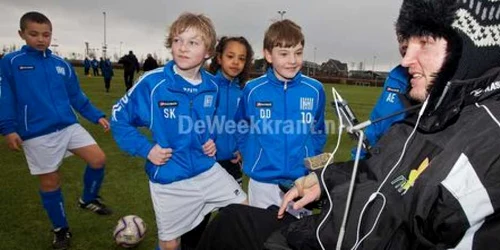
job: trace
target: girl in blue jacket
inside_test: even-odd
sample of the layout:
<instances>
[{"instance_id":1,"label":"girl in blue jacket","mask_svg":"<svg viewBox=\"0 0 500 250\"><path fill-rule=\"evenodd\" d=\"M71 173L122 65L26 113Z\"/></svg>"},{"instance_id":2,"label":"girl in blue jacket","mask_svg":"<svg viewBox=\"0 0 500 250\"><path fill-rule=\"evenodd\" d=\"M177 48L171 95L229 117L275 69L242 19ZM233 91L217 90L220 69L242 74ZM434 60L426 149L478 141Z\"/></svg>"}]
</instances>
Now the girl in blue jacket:
<instances>
[{"instance_id":1,"label":"girl in blue jacket","mask_svg":"<svg viewBox=\"0 0 500 250\"><path fill-rule=\"evenodd\" d=\"M219 42L216 48L216 55L210 66L209 71L214 74L216 78L216 82L219 87L219 93L218 106L216 110L216 116L219 122L223 125L234 121L234 118L242 92L242 89L248 79L254 52L248 41L243 37L222 37ZM240 166L241 156L237 149L235 134L225 126L217 131L215 143L216 142L217 149L216 160L241 184L242 172Z\"/></svg>"}]
</instances>

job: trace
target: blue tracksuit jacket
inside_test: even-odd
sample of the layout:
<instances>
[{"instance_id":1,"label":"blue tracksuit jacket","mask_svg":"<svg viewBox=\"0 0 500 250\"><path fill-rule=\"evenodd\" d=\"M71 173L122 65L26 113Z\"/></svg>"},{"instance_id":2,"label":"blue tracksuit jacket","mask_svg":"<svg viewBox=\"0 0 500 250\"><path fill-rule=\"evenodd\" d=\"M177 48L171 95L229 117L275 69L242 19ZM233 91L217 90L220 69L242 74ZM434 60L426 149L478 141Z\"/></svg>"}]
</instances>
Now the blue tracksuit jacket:
<instances>
[{"instance_id":1,"label":"blue tracksuit jacket","mask_svg":"<svg viewBox=\"0 0 500 250\"><path fill-rule=\"evenodd\" d=\"M90 121L96 123L104 114L93 106L81 90L74 69L66 61L55 55L48 49L42 52L25 45L21 50L5 55L0 64L1 69L0 84L1 88L0 97L0 128L3 135L17 132L23 140L45 135L56 131L78 122L74 109Z\"/></svg>"},{"instance_id":2,"label":"blue tracksuit jacket","mask_svg":"<svg viewBox=\"0 0 500 250\"><path fill-rule=\"evenodd\" d=\"M234 121L234 117L241 97L242 91L239 84L239 80L235 79L231 81L224 77L220 69L215 76L216 82L219 87L219 91L218 106L216 112L217 119L216 120L220 125L216 135L216 143L217 149L216 160L229 160L234 158L233 153L237 151L237 146L235 133L223 126L229 122Z\"/></svg>"},{"instance_id":3,"label":"blue tracksuit jacket","mask_svg":"<svg viewBox=\"0 0 500 250\"><path fill-rule=\"evenodd\" d=\"M400 95L404 95L406 93L408 86L409 78L407 69L400 65L391 70L383 86L383 90L370 115L370 121L395 113L404 109L404 105L400 99ZM404 119L405 114L403 113L380 121L372 124L365 129L365 135L370 145L374 146L393 124ZM354 160L356 148L352 148L351 156ZM360 156L364 157L366 153L362 151Z\"/></svg>"},{"instance_id":4,"label":"blue tracksuit jacket","mask_svg":"<svg viewBox=\"0 0 500 250\"><path fill-rule=\"evenodd\" d=\"M107 60L103 61L101 69L102 75L103 77L107 79L111 79L114 75L114 73L111 61L109 59L105 59Z\"/></svg>"},{"instance_id":5,"label":"blue tracksuit jacket","mask_svg":"<svg viewBox=\"0 0 500 250\"><path fill-rule=\"evenodd\" d=\"M322 84L316 80L298 73L291 81L283 82L277 79L272 68L269 68L266 74L247 83L244 89L237 114L235 119L239 122L246 121L250 127L245 131L238 129L238 145L243 157L243 166L245 174L260 182L275 183L285 180L294 180L306 174L307 170L303 162L304 158L316 155L322 152L326 139L324 119L325 103L325 95Z\"/></svg>"},{"instance_id":6,"label":"blue tracksuit jacket","mask_svg":"<svg viewBox=\"0 0 500 250\"><path fill-rule=\"evenodd\" d=\"M163 166L157 166L146 160L145 170L151 181L157 183L166 184L196 176L212 167L215 162L214 157L208 157L203 153L202 145L213 137L208 125L214 116L218 92L218 88L213 77L203 69L200 70L203 82L197 86L190 84L173 70L174 61L171 61L163 67L145 73L128 93L113 107L111 125L112 133L116 142L121 149L131 154L147 158L149 152L155 144L159 144L162 148L172 148L173 152L172 157ZM135 127L147 127L152 133L152 142Z\"/></svg>"},{"instance_id":7,"label":"blue tracksuit jacket","mask_svg":"<svg viewBox=\"0 0 500 250\"><path fill-rule=\"evenodd\" d=\"M378 118L383 117L404 109L404 105L399 96L401 94L405 94L408 86L408 76L407 69L401 66L396 66L390 73L384 84L382 93L372 111L370 115L370 120L374 120ZM405 114L400 114L398 115L378 122L371 125L366 128L365 133L370 145L375 145L380 138L389 128L392 124L401 120L404 119Z\"/></svg>"}]
</instances>

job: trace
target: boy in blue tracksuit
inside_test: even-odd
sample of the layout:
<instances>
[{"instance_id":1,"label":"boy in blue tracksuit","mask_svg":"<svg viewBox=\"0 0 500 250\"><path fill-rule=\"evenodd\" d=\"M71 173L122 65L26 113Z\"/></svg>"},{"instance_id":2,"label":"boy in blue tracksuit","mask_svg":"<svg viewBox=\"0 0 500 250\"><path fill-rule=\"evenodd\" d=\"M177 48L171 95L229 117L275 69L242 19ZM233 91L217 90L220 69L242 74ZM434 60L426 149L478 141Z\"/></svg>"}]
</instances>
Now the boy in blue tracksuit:
<instances>
[{"instance_id":1,"label":"boy in blue tracksuit","mask_svg":"<svg viewBox=\"0 0 500 250\"><path fill-rule=\"evenodd\" d=\"M244 89L236 119L237 123L245 122L250 126L246 130L238 129L238 142L243 161L243 170L250 178L248 191L250 205L265 208L271 205L281 205L283 194L278 184L292 181L309 173L304 165L304 158L314 156L321 153L326 140L324 119L325 101L325 94L321 83L300 73L303 60L304 37L299 26L290 20L282 20L272 24L266 32L264 40L264 55L266 60L271 66L264 75L247 83ZM293 214L297 215L301 212L289 210Z\"/></svg>"},{"instance_id":2,"label":"boy in blue tracksuit","mask_svg":"<svg viewBox=\"0 0 500 250\"><path fill-rule=\"evenodd\" d=\"M408 80L409 78L407 69L400 66L398 66L391 70L384 84L382 93L379 98L370 115L370 120L374 120L395 113L404 109L404 105L401 100L400 95L404 95L408 86ZM376 143L389 128L392 124L401 120L405 117L405 113L400 114L370 125L366 128L365 133L367 139L370 145L375 145Z\"/></svg>"},{"instance_id":3,"label":"boy in blue tracksuit","mask_svg":"<svg viewBox=\"0 0 500 250\"><path fill-rule=\"evenodd\" d=\"M111 82L112 78L114 75L114 73L111 61L107 58L105 59L104 59L101 65L101 70L105 85L106 92L109 92Z\"/></svg>"},{"instance_id":4,"label":"boy in blue tracksuit","mask_svg":"<svg viewBox=\"0 0 500 250\"><path fill-rule=\"evenodd\" d=\"M401 100L401 96L406 94L409 82L409 77L408 70L400 65L391 70L387 78L384 83L383 90L372 111L369 118L372 121L395 113L404 109L404 104ZM374 146L378 141L388 130L393 124L404 119L406 113L402 113L388 118L372 124L365 129L365 136L370 146ZM402 57L404 56L406 48L406 42L398 40L399 44L399 51ZM363 148L360 153L360 158L365 158L368 152ZM356 152L356 146L351 151L351 158L355 160Z\"/></svg>"},{"instance_id":5,"label":"boy in blue tracksuit","mask_svg":"<svg viewBox=\"0 0 500 250\"><path fill-rule=\"evenodd\" d=\"M54 236L53 245L54 249L65 249L69 246L70 234L60 184L60 179L58 169L64 157L74 154L86 161L87 165L84 176L84 185L83 194L78 202L80 207L102 215L112 214L110 210L100 202L98 194L104 175L105 155L90 134L82 127L78 123L74 110L93 123L99 124L107 131L110 126L103 113L95 108L81 90L74 69L65 61L52 53L48 48L51 42L52 24L46 16L37 12L28 12L21 17L19 34L26 43L20 50L6 55L0 62L1 73L0 78L0 131L5 137L8 147L13 150L23 150L26 157L31 175L38 176L40 183L40 194L43 205L53 226Z\"/></svg>"},{"instance_id":6,"label":"boy in blue tracksuit","mask_svg":"<svg viewBox=\"0 0 500 250\"><path fill-rule=\"evenodd\" d=\"M91 66L91 62L90 61L86 56L83 63L84 67L84 74L85 76L89 76L89 71Z\"/></svg>"},{"instance_id":7,"label":"boy in blue tracksuit","mask_svg":"<svg viewBox=\"0 0 500 250\"><path fill-rule=\"evenodd\" d=\"M201 67L213 52L216 39L212 22L206 16L186 13L178 17L171 26L167 40L167 48L171 48L173 59L163 67L148 72L142 76L134 87L113 107L112 130L115 139L120 148L131 154L147 159L145 169L149 178L151 195L156 216L160 249L173 250L179 248L179 240L182 235L195 227L203 220L204 216L216 208L225 206L232 203L246 203L246 195L238 184L215 160L216 147L209 126L214 115L217 101L218 89L213 77ZM152 141L140 133L136 127L147 127L152 133Z\"/></svg>"},{"instance_id":8,"label":"boy in blue tracksuit","mask_svg":"<svg viewBox=\"0 0 500 250\"><path fill-rule=\"evenodd\" d=\"M93 76L97 76L101 75L99 73L99 61L95 58L93 58L92 62L91 60L91 64L93 71Z\"/></svg>"},{"instance_id":9,"label":"boy in blue tracksuit","mask_svg":"<svg viewBox=\"0 0 500 250\"><path fill-rule=\"evenodd\" d=\"M242 183L241 156L237 148L235 133L236 124L234 122L234 118L242 92L242 88L248 79L254 53L252 48L248 41L243 36L235 37L229 37L225 36L220 38L215 49L215 55L209 67L209 72L215 74L215 81L219 88L218 95L218 101L214 123L217 122L216 140L215 141L217 150L216 157L217 162L241 185ZM196 249L198 243L205 228L209 221L211 214L207 214L202 222L196 228L185 234L181 238L181 249L185 250Z\"/></svg>"}]
</instances>

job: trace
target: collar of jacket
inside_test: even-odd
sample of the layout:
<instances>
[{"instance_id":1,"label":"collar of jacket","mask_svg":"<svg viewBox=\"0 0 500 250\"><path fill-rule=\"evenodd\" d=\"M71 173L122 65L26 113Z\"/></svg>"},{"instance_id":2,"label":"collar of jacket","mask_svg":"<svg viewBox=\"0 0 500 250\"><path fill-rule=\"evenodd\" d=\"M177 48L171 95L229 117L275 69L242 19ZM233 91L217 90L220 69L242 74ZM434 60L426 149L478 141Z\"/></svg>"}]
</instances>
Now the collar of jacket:
<instances>
[{"instance_id":1,"label":"collar of jacket","mask_svg":"<svg viewBox=\"0 0 500 250\"><path fill-rule=\"evenodd\" d=\"M168 89L175 92L179 92L184 93L182 81L185 81L182 76L174 72L173 67L175 63L173 59L164 66L164 70L165 78L173 83L168 85ZM214 82L213 76L208 73L202 66L200 71L202 82L199 86L199 93L211 91L214 92L218 91L218 88Z\"/></svg>"},{"instance_id":2,"label":"collar of jacket","mask_svg":"<svg viewBox=\"0 0 500 250\"><path fill-rule=\"evenodd\" d=\"M398 65L397 67L393 68L390 72L388 77L392 78L406 85L408 85L409 81L409 78L408 69L402 66L403 65Z\"/></svg>"},{"instance_id":3,"label":"collar of jacket","mask_svg":"<svg viewBox=\"0 0 500 250\"><path fill-rule=\"evenodd\" d=\"M474 103L479 103L485 100L493 98L500 99L500 67L498 68L493 68L480 77L466 80L454 80L447 83L445 88L440 96L431 96L429 101L433 100L436 105L428 106L422 117L418 127L423 131L428 132L434 132L442 130L451 124L455 122L463 108ZM414 116L408 120L413 124L416 120L416 116Z\"/></svg>"},{"instance_id":4,"label":"collar of jacket","mask_svg":"<svg viewBox=\"0 0 500 250\"><path fill-rule=\"evenodd\" d=\"M239 79L237 78L235 78L232 80L227 79L224 75L223 76L222 70L219 69L216 73L215 77L217 81L220 85L229 86L233 86L239 88Z\"/></svg>"},{"instance_id":5,"label":"collar of jacket","mask_svg":"<svg viewBox=\"0 0 500 250\"><path fill-rule=\"evenodd\" d=\"M32 56L36 56L49 57L52 53L53 52L49 49L44 50L46 51L40 51L28 45L24 45L23 47L22 45L21 51L25 52L27 54Z\"/></svg>"},{"instance_id":6,"label":"collar of jacket","mask_svg":"<svg viewBox=\"0 0 500 250\"><path fill-rule=\"evenodd\" d=\"M269 67L266 72L267 80L268 78L269 82L280 87L283 87L285 84L286 82L287 88L292 87L298 84L300 81L302 77L302 75L300 71L291 79L288 81L282 81L277 78L272 67Z\"/></svg>"}]
</instances>

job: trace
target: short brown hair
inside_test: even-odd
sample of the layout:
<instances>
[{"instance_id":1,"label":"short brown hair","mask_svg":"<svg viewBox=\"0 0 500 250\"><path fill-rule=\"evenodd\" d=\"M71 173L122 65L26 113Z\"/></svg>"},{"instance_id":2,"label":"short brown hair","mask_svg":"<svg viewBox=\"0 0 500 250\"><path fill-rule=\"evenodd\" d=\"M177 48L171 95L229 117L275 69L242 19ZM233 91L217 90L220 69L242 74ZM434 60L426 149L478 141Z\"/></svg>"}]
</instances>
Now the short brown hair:
<instances>
[{"instance_id":1,"label":"short brown hair","mask_svg":"<svg viewBox=\"0 0 500 250\"><path fill-rule=\"evenodd\" d=\"M270 51L275 47L282 47L287 48L295 46L299 44L304 45L305 41L301 29L301 27L292 21L287 19L285 19L273 23L268 29L265 33L264 40L264 49Z\"/></svg>"},{"instance_id":2,"label":"short brown hair","mask_svg":"<svg viewBox=\"0 0 500 250\"><path fill-rule=\"evenodd\" d=\"M182 14L174 21L169 30L169 33L165 44L167 48L171 48L173 39L176 36L182 33L189 28L193 28L200 32L203 41L210 55L213 55L215 49L216 39L216 34L215 29L211 20L206 16L202 14L195 14L187 12Z\"/></svg>"},{"instance_id":3,"label":"short brown hair","mask_svg":"<svg viewBox=\"0 0 500 250\"><path fill-rule=\"evenodd\" d=\"M23 15L20 20L20 30L23 31L26 29L28 21L29 22L33 22L41 24L48 24L52 30L52 25L50 20L43 14L38 12L32 11L33 12L28 12Z\"/></svg>"}]
</instances>

